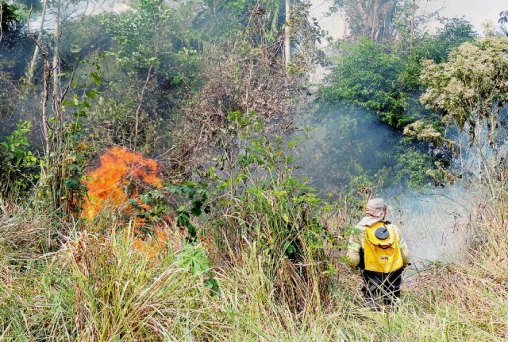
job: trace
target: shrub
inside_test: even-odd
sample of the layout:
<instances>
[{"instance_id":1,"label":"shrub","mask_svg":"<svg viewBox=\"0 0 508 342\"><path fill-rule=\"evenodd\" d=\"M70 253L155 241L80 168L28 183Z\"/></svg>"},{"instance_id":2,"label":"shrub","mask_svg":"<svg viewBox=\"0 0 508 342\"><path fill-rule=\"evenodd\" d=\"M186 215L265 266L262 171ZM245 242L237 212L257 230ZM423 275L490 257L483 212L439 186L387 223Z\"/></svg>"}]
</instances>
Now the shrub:
<instances>
[{"instance_id":1,"label":"shrub","mask_svg":"<svg viewBox=\"0 0 508 342\"><path fill-rule=\"evenodd\" d=\"M29 190L34 184L38 178L38 159L30 150L30 144L27 135L30 131L32 126L30 122L26 121L22 121L16 125L16 129L0 143L0 177L2 180L0 187L0 197L14 198L18 197Z\"/></svg>"}]
</instances>

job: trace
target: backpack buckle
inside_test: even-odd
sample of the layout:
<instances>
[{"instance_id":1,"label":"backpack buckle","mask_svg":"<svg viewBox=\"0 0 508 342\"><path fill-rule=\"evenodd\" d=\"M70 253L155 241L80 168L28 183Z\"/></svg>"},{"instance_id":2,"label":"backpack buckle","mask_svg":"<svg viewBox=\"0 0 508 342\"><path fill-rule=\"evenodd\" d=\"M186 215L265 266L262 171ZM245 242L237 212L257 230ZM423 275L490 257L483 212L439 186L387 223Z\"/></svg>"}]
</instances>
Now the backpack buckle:
<instances>
[{"instance_id":1,"label":"backpack buckle","mask_svg":"<svg viewBox=\"0 0 508 342\"><path fill-rule=\"evenodd\" d=\"M390 234L388 229L384 226L377 228L374 233L375 233L376 238L380 240L385 240L389 238Z\"/></svg>"}]
</instances>

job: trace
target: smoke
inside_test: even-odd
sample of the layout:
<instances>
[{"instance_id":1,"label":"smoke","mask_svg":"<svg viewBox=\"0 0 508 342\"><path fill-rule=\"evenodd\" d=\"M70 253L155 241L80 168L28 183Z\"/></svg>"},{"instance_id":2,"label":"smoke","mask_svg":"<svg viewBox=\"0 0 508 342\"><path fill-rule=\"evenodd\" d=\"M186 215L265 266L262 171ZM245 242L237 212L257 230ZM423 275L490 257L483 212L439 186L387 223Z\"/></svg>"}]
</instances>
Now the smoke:
<instances>
[{"instance_id":1,"label":"smoke","mask_svg":"<svg viewBox=\"0 0 508 342\"><path fill-rule=\"evenodd\" d=\"M470 236L470 225L471 217L478 196L465 187L464 182L443 188L434 189L421 193L407 189L403 194L395 194L389 189L381 192L389 204L389 211L388 220L400 227L402 234L408 243L414 264L419 265L435 261L448 261L459 262L466 257L468 237Z\"/></svg>"},{"instance_id":2,"label":"smoke","mask_svg":"<svg viewBox=\"0 0 508 342\"><path fill-rule=\"evenodd\" d=\"M4 140L6 136L12 133L18 122L26 120L33 124L33 128L29 135L31 147L36 154L42 153L43 140L40 114L41 106L43 75L43 64L41 55L35 64L33 86L26 86L25 76L33 56L36 45L34 41L39 33L42 19L40 3L28 17L18 24L20 29L7 37L0 42L0 88L4 90L0 96L0 119L3 123L0 127L0 141ZM88 65L80 61L94 58L94 52L107 50L111 39L110 34L94 18L100 14L119 13L128 9L125 1L106 0L88 1L62 1L60 48L61 68L61 86L65 89L70 83L70 75L74 76L75 82L82 82ZM56 2L49 2L42 29L44 32L42 45L47 51L51 60L53 57L52 36L56 26L57 19ZM70 92L75 90L71 87Z\"/></svg>"},{"instance_id":3,"label":"smoke","mask_svg":"<svg viewBox=\"0 0 508 342\"><path fill-rule=\"evenodd\" d=\"M298 175L310 178L313 186L322 194L336 193L345 190L350 183L365 180L386 179L380 175L390 174L397 162L396 157L399 145L401 134L380 123L377 117L367 110L349 103L343 103L333 106L312 108L299 118L298 123L299 127L309 127L308 136L299 147L295 154L301 167L298 171Z\"/></svg>"},{"instance_id":4,"label":"smoke","mask_svg":"<svg viewBox=\"0 0 508 342\"><path fill-rule=\"evenodd\" d=\"M479 123L473 128L466 124L462 132L456 132L454 139L457 158L454 159L454 168L466 172L469 178L480 179L490 172L495 172L492 169L493 164L496 168L504 169L508 168L508 114L506 109L500 112L495 124L495 129L493 137L490 136L491 132L489 126L485 123ZM474 132L474 138L472 138L470 132Z\"/></svg>"},{"instance_id":5,"label":"smoke","mask_svg":"<svg viewBox=\"0 0 508 342\"><path fill-rule=\"evenodd\" d=\"M480 193L473 193L472 187L465 180L442 188L433 188L423 192L410 189L404 181L396 178L397 156L403 153L401 142L401 134L380 123L378 119L372 112L347 103L343 103L336 107L315 108L314 111L300 119L299 124L310 127L309 138L303 141L297 155L301 167L298 171L299 175L310 179L312 185L322 194L338 194L352 188L362 182L369 182L377 192L372 195L384 197L389 205L389 220L400 228L410 248L414 265L420 265L435 261L460 261L466 256L469 233L470 218L480 199Z\"/></svg>"}]
</instances>

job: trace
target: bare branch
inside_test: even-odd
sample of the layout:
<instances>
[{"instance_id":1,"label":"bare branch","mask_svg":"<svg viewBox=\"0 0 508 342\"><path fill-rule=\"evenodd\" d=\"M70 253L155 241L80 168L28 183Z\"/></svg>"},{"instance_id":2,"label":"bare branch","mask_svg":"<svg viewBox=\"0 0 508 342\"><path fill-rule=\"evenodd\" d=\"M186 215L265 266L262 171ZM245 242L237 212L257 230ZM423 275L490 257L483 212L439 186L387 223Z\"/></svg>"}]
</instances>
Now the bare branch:
<instances>
[{"instance_id":1,"label":"bare branch","mask_svg":"<svg viewBox=\"0 0 508 342\"><path fill-rule=\"evenodd\" d=\"M153 66L150 66L147 75L143 88L142 88L137 108L135 114L135 130L134 134L135 134L134 138L133 151L136 151L137 144L138 140L139 122L139 116L143 101L146 89L152 75Z\"/></svg>"}]
</instances>

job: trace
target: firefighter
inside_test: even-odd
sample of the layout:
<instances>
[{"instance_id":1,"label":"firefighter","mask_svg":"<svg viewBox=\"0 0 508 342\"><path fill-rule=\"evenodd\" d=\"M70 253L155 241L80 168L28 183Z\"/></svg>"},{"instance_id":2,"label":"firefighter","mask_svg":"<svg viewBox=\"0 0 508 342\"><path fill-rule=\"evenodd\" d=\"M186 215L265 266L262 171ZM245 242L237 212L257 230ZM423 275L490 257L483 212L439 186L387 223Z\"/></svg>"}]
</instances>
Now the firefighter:
<instances>
[{"instance_id":1,"label":"firefighter","mask_svg":"<svg viewBox=\"0 0 508 342\"><path fill-rule=\"evenodd\" d=\"M351 267L360 269L364 280L364 286L362 290L369 307L376 310L380 308L379 304L381 300L385 305L392 306L400 296L400 289L402 281L402 270L410 264L410 257L409 250L398 228L385 219L387 212L387 207L383 199L377 198L368 201L366 207L366 215L358 224L355 230L349 239L347 251L348 261Z\"/></svg>"}]
</instances>

